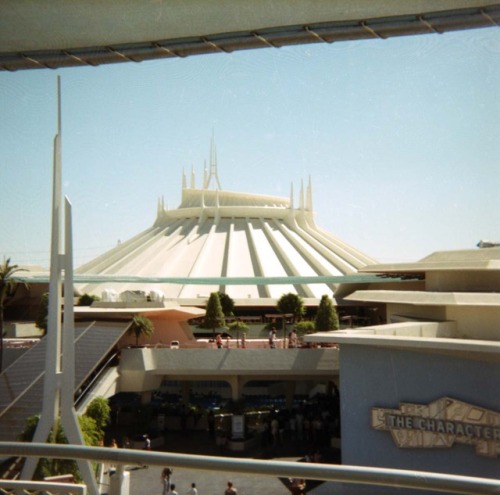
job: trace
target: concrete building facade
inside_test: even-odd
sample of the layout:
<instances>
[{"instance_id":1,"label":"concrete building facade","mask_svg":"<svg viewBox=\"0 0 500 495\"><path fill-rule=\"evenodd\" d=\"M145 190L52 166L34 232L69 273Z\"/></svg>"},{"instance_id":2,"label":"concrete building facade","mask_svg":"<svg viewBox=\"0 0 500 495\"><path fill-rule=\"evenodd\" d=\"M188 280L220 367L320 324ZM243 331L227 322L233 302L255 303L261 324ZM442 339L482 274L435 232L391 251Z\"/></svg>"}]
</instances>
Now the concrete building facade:
<instances>
[{"instance_id":1,"label":"concrete building facade","mask_svg":"<svg viewBox=\"0 0 500 495\"><path fill-rule=\"evenodd\" d=\"M363 271L391 276L422 275L419 290L406 290L359 288L345 298L362 303L381 303L385 305L387 324L330 333L319 333L306 338L311 341L335 341L340 347L340 376L342 427L342 461L347 464L417 470L493 478L498 478L500 449L500 399L496 391L500 378L500 297L500 248L479 249L436 253L416 263L367 266ZM355 493L379 493L373 487L366 491L357 486Z\"/></svg>"}]
</instances>

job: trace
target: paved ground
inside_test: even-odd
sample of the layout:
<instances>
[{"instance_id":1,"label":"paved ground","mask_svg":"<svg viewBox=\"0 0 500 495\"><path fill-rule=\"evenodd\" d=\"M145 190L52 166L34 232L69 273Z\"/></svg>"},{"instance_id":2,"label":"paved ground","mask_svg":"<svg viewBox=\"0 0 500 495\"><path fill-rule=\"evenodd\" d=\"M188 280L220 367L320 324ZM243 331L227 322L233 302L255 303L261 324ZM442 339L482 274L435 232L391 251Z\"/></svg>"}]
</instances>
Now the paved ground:
<instances>
[{"instance_id":1,"label":"paved ground","mask_svg":"<svg viewBox=\"0 0 500 495\"><path fill-rule=\"evenodd\" d=\"M259 476L236 473L230 473L188 469L175 468L171 481L176 484L176 489L180 495L185 495L189 489L192 482L196 483L200 495L223 495L228 481L232 481L234 485L238 490L239 495L290 495L289 491L278 478L269 476ZM230 452L215 445L215 441L208 436L208 432L168 432L166 439L166 446L165 451L203 455L223 455L227 457L241 457L263 459L275 459L295 461L306 454L303 443L289 441L282 445L276 447L268 446L260 446L245 454ZM132 468L130 472L130 495L162 495L161 468L152 467L150 468ZM308 492L312 495L318 495L323 491L318 489Z\"/></svg>"},{"instance_id":2,"label":"paved ground","mask_svg":"<svg viewBox=\"0 0 500 495\"><path fill-rule=\"evenodd\" d=\"M232 481L237 489L239 494L243 495L256 494L277 494L289 495L290 493L286 487L276 478L270 477L259 477L251 475L215 472L211 471L200 471L188 469L181 469L175 468L172 478L172 482L176 484L176 489L180 495L184 495L189 489L192 482L195 482L199 491L199 495L223 495L228 480ZM162 488L160 474L162 469L156 468L149 468L131 472L131 480L130 495L162 495Z\"/></svg>"}]
</instances>

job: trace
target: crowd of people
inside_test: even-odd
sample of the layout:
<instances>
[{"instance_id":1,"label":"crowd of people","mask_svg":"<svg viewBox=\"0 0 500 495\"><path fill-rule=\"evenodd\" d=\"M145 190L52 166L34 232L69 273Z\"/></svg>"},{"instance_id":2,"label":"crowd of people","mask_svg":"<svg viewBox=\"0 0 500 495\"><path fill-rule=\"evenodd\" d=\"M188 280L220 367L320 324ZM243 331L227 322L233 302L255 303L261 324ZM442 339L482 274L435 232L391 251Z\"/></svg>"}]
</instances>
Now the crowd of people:
<instances>
[{"instance_id":1,"label":"crowd of people","mask_svg":"<svg viewBox=\"0 0 500 495\"><path fill-rule=\"evenodd\" d=\"M317 394L313 401L294 406L291 411L285 408L273 411L268 415L261 432L264 445L279 446L290 440L303 443L305 447L320 448L327 446L331 438L340 436L340 416L338 395Z\"/></svg>"},{"instance_id":2,"label":"crowd of people","mask_svg":"<svg viewBox=\"0 0 500 495\"><path fill-rule=\"evenodd\" d=\"M173 469L169 467L165 467L161 473L161 481L163 490L162 495L179 495L176 485L172 480L173 474ZM224 492L224 495L237 495L237 490L231 481L227 481L227 486ZM185 493L185 495L198 495L198 489L196 483L192 482L190 487Z\"/></svg>"},{"instance_id":3,"label":"crowd of people","mask_svg":"<svg viewBox=\"0 0 500 495\"><path fill-rule=\"evenodd\" d=\"M290 348L296 348L300 347L300 343L297 331L294 327L288 334L288 336L282 340L283 347ZM228 336L224 339L223 334L218 333L215 338L215 344L218 349L226 348L230 348L230 337ZM277 331L275 327L273 327L269 330L268 341L269 348L277 348ZM247 339L246 334L244 331L238 341L237 346L243 349L247 348Z\"/></svg>"}]
</instances>

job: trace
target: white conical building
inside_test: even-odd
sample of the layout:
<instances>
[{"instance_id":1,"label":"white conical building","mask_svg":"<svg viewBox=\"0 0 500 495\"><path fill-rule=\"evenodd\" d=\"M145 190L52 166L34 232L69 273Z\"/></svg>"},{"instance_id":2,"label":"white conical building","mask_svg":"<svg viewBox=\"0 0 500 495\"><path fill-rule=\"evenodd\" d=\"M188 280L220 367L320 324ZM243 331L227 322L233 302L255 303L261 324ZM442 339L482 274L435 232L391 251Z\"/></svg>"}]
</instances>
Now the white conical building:
<instances>
[{"instance_id":1,"label":"white conical building","mask_svg":"<svg viewBox=\"0 0 500 495\"><path fill-rule=\"evenodd\" d=\"M163 199L159 200L157 218L152 226L134 237L79 268L76 274L169 279L168 284L159 281L90 283L78 285L79 292L100 295L112 293L116 297L125 292L138 290L183 304L203 304L212 291L226 292L239 306L273 306L283 293L294 292L303 297L306 303L315 304L324 294L333 295L335 284L294 282L292 278L279 284L267 284L257 280L263 277L307 277L349 275L376 261L316 226L313 218L311 181L300 189L298 207L294 207L293 186L290 198L227 191L221 190L218 176L215 150L212 146L209 170L205 169L202 188L195 188L195 173L191 171L190 186L184 173L182 183L182 201L177 209L167 210ZM221 279L231 280L205 280L202 286L198 279Z\"/></svg>"}]
</instances>

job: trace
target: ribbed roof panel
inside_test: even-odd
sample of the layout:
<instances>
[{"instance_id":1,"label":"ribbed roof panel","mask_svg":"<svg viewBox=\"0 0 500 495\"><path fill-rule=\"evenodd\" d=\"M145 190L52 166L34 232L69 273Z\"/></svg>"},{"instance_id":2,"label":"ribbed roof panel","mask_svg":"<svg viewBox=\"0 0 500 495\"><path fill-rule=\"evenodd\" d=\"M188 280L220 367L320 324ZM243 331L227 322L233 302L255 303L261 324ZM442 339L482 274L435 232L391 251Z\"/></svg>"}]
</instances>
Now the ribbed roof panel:
<instances>
[{"instance_id":1,"label":"ribbed roof panel","mask_svg":"<svg viewBox=\"0 0 500 495\"><path fill-rule=\"evenodd\" d=\"M290 199L259 195L202 189L184 189L181 205L176 210L166 210L160 205L154 226L78 269L77 274L99 273L119 276L169 278L183 277L202 278L233 278L349 275L376 261L316 226L313 219L311 194L309 185L307 204L295 209ZM324 283L304 284L233 285L226 280L218 285L202 285L154 283L110 283L78 285L80 291L100 295L104 289L112 289L119 293L127 290L162 291L167 299L188 300L199 299L201 304L211 292L220 290L236 300L254 298L276 300L285 293L293 292L307 298L318 299L323 295L332 293L336 287Z\"/></svg>"}]
</instances>

